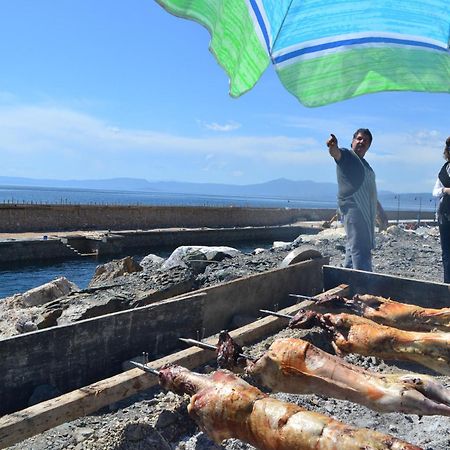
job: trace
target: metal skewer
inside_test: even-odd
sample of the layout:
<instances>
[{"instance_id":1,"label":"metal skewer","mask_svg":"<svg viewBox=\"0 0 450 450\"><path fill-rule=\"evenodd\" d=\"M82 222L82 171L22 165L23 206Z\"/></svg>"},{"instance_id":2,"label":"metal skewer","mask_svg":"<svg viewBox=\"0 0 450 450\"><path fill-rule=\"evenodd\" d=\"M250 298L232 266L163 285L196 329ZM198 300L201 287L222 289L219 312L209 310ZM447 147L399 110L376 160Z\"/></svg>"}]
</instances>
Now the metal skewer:
<instances>
[{"instance_id":1,"label":"metal skewer","mask_svg":"<svg viewBox=\"0 0 450 450\"><path fill-rule=\"evenodd\" d=\"M130 363L136 367L148 373L150 373L154 375L159 375L159 370L154 369L145 365L131 360Z\"/></svg>"},{"instance_id":2,"label":"metal skewer","mask_svg":"<svg viewBox=\"0 0 450 450\"><path fill-rule=\"evenodd\" d=\"M278 317L287 319L289 320L293 318L293 316L291 315L281 313L268 310L262 309L260 309L260 312L262 312L266 314Z\"/></svg>"},{"instance_id":3,"label":"metal skewer","mask_svg":"<svg viewBox=\"0 0 450 450\"><path fill-rule=\"evenodd\" d=\"M305 299L307 300L316 301L320 300L320 299L314 296L309 296L298 294L289 294L289 296L297 298Z\"/></svg>"},{"instance_id":4,"label":"metal skewer","mask_svg":"<svg viewBox=\"0 0 450 450\"><path fill-rule=\"evenodd\" d=\"M190 345L196 346L205 349L215 351L217 351L217 346L205 343L204 342L193 339L187 338L178 338L182 341ZM238 356L242 357L249 360L255 360L251 356L243 354L244 353L239 353Z\"/></svg>"}]
</instances>

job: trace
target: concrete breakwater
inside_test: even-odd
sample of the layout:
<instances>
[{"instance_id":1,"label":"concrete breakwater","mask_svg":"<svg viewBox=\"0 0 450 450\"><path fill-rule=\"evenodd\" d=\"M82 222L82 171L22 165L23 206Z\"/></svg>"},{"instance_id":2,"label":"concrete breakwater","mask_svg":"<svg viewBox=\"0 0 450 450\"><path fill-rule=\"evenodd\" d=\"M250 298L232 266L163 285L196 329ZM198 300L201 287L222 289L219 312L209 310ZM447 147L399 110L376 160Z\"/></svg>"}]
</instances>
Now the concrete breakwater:
<instances>
[{"instance_id":1,"label":"concrete breakwater","mask_svg":"<svg viewBox=\"0 0 450 450\"><path fill-rule=\"evenodd\" d=\"M292 239L302 233L302 228L285 226L303 220L322 220L333 216L334 210L271 208L168 206L76 205L15 205L0 205L0 233L14 233L39 232L43 234L38 238L18 239L13 236L0 242L0 263L73 258L89 255L99 256L129 254L137 251L157 249L185 245L209 245L248 241L262 241ZM73 230L80 231L106 230L94 237L82 233L56 237L51 235L51 231L68 232Z\"/></svg>"},{"instance_id":2,"label":"concrete breakwater","mask_svg":"<svg viewBox=\"0 0 450 450\"><path fill-rule=\"evenodd\" d=\"M138 229L145 230L159 228L183 227L187 228L204 227L221 228L232 227L284 225L299 221L322 220L332 217L334 213L333 209L266 208L236 207L160 206L89 205L36 205L2 204L0 208L0 233L20 233L34 231L108 230L127 230Z\"/></svg>"},{"instance_id":3,"label":"concrete breakwater","mask_svg":"<svg viewBox=\"0 0 450 450\"><path fill-rule=\"evenodd\" d=\"M80 258L84 256L95 256L99 257L139 253L147 250L149 254L160 249L174 248L183 245L232 245L239 242L268 242L277 240L286 241L291 241L301 234L309 234L318 232L319 228L300 226L287 226L230 228L210 229L186 229L135 231L106 232L95 238L82 233L46 239L41 238L0 241L0 264L5 264L13 262L20 263L41 260Z\"/></svg>"}]
</instances>

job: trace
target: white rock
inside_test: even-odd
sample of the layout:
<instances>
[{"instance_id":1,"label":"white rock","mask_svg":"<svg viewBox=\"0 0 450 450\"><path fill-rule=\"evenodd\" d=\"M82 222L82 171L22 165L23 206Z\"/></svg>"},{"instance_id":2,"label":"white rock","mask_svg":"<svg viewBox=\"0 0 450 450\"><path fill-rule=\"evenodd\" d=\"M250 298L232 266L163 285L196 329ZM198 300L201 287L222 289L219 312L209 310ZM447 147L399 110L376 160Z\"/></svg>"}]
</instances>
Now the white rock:
<instances>
[{"instance_id":1,"label":"white rock","mask_svg":"<svg viewBox=\"0 0 450 450\"><path fill-rule=\"evenodd\" d=\"M272 247L272 248L277 249L283 249L287 250L291 248L292 244L291 242L275 241L274 240Z\"/></svg>"},{"instance_id":2,"label":"white rock","mask_svg":"<svg viewBox=\"0 0 450 450\"><path fill-rule=\"evenodd\" d=\"M29 290L18 296L16 296L15 301L17 301L28 307L42 305L80 289L76 285L64 277L60 277L50 282Z\"/></svg>"},{"instance_id":3,"label":"white rock","mask_svg":"<svg viewBox=\"0 0 450 450\"><path fill-rule=\"evenodd\" d=\"M229 257L233 257L241 253L240 251L231 247L221 246L181 246L174 250L174 251L164 263L161 267L163 269L168 269L177 266L188 267L188 261L197 255L198 255L199 259L204 259L210 261L218 261L222 259L224 254Z\"/></svg>"},{"instance_id":4,"label":"white rock","mask_svg":"<svg viewBox=\"0 0 450 450\"><path fill-rule=\"evenodd\" d=\"M266 251L264 248L257 248L253 250L252 254L257 255Z\"/></svg>"}]
</instances>

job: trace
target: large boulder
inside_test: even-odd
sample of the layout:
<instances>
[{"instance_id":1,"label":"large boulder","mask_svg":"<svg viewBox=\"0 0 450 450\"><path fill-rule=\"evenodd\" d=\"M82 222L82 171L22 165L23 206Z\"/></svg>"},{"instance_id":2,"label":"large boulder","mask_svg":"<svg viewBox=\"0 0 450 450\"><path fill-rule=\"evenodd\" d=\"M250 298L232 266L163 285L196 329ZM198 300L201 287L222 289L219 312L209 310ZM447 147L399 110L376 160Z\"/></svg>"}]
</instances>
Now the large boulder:
<instances>
[{"instance_id":1,"label":"large boulder","mask_svg":"<svg viewBox=\"0 0 450 450\"><path fill-rule=\"evenodd\" d=\"M56 320L56 325L63 325L86 319L142 306L191 291L195 288L195 277L189 268L175 267L169 271L155 271L152 275L147 277L144 283L139 283L139 275L124 277L115 283L86 289L77 294L66 298L66 302L60 302L60 305L50 304L53 308L47 308L46 324L50 327L50 319ZM38 323L39 329L42 323Z\"/></svg>"},{"instance_id":2,"label":"large boulder","mask_svg":"<svg viewBox=\"0 0 450 450\"><path fill-rule=\"evenodd\" d=\"M19 304L25 307L30 307L42 305L79 290L77 286L64 277L60 277L52 281L27 291L22 294L14 295L14 303Z\"/></svg>"},{"instance_id":3,"label":"large boulder","mask_svg":"<svg viewBox=\"0 0 450 450\"><path fill-rule=\"evenodd\" d=\"M131 257L127 255L127 257L117 260L113 260L105 264L97 266L94 274L89 284L89 287L93 287L101 285L107 282L126 274L142 271L142 266Z\"/></svg>"},{"instance_id":4,"label":"large boulder","mask_svg":"<svg viewBox=\"0 0 450 450\"><path fill-rule=\"evenodd\" d=\"M64 325L82 320L122 311L129 308L129 300L128 296L121 294L119 289L110 289L106 295L98 295L82 294L73 299L69 302L65 304L63 309L56 320L58 325Z\"/></svg>"},{"instance_id":5,"label":"large boulder","mask_svg":"<svg viewBox=\"0 0 450 450\"><path fill-rule=\"evenodd\" d=\"M33 331L36 331L38 328L37 324L34 322L33 318L34 317L30 318L27 316L22 316L16 321L15 326L16 330L20 333L25 333Z\"/></svg>"},{"instance_id":6,"label":"large boulder","mask_svg":"<svg viewBox=\"0 0 450 450\"><path fill-rule=\"evenodd\" d=\"M316 234L303 234L298 236L293 242L294 246L304 244L311 244L313 245L318 242L322 242L326 241L331 242L341 241L341 240L345 239L345 232L344 227L333 228L325 229Z\"/></svg>"},{"instance_id":7,"label":"large boulder","mask_svg":"<svg viewBox=\"0 0 450 450\"><path fill-rule=\"evenodd\" d=\"M165 259L157 255L153 254L150 254L146 256L140 261L140 265L143 269L143 271L149 273L154 271L161 267L165 260Z\"/></svg>"},{"instance_id":8,"label":"large boulder","mask_svg":"<svg viewBox=\"0 0 450 450\"><path fill-rule=\"evenodd\" d=\"M387 227L385 231L382 232L382 234L386 234L394 237L398 237L405 234L406 232L404 228L397 225L391 225Z\"/></svg>"},{"instance_id":9,"label":"large boulder","mask_svg":"<svg viewBox=\"0 0 450 450\"><path fill-rule=\"evenodd\" d=\"M279 265L280 268L284 268L297 263L308 260L320 258L322 257L322 254L312 246L300 246L289 253L283 260Z\"/></svg>"},{"instance_id":10,"label":"large boulder","mask_svg":"<svg viewBox=\"0 0 450 450\"><path fill-rule=\"evenodd\" d=\"M162 270L167 270L177 266L183 267L187 267L197 273L204 271L208 264L212 261L221 261L226 258L230 258L236 256L241 253L240 251L231 247L221 246L180 246L171 254L161 267Z\"/></svg>"}]
</instances>

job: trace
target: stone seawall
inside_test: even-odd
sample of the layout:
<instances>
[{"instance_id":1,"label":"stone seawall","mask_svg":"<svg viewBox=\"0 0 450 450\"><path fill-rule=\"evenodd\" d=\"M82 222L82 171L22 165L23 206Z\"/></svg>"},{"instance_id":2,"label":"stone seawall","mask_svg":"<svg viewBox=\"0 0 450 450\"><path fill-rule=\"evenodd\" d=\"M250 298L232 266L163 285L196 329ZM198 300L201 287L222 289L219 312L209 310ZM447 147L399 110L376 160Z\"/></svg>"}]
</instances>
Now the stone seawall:
<instances>
[{"instance_id":1,"label":"stone seawall","mask_svg":"<svg viewBox=\"0 0 450 450\"><path fill-rule=\"evenodd\" d=\"M300 221L318 221L329 220L335 213L335 209L225 207L169 206L79 205L36 205L2 204L0 208L0 233L12 233L87 230L131 230L136 229L145 230L159 228L181 227L188 228L204 227L219 228L256 226L273 226L290 224ZM388 211L388 219L414 220L418 218L418 211ZM430 220L434 218L434 214L430 212L421 212L420 216L422 220Z\"/></svg>"},{"instance_id":2,"label":"stone seawall","mask_svg":"<svg viewBox=\"0 0 450 450\"><path fill-rule=\"evenodd\" d=\"M7 233L17 233L37 231L106 230L123 230L180 227L190 228L203 227L222 228L226 227L265 226L282 225L302 221L330 219L335 211L331 209L264 208L236 207L205 207L183 206L130 206L116 205L112 206L90 205L17 205L3 204L0 208L0 232Z\"/></svg>"}]
</instances>

